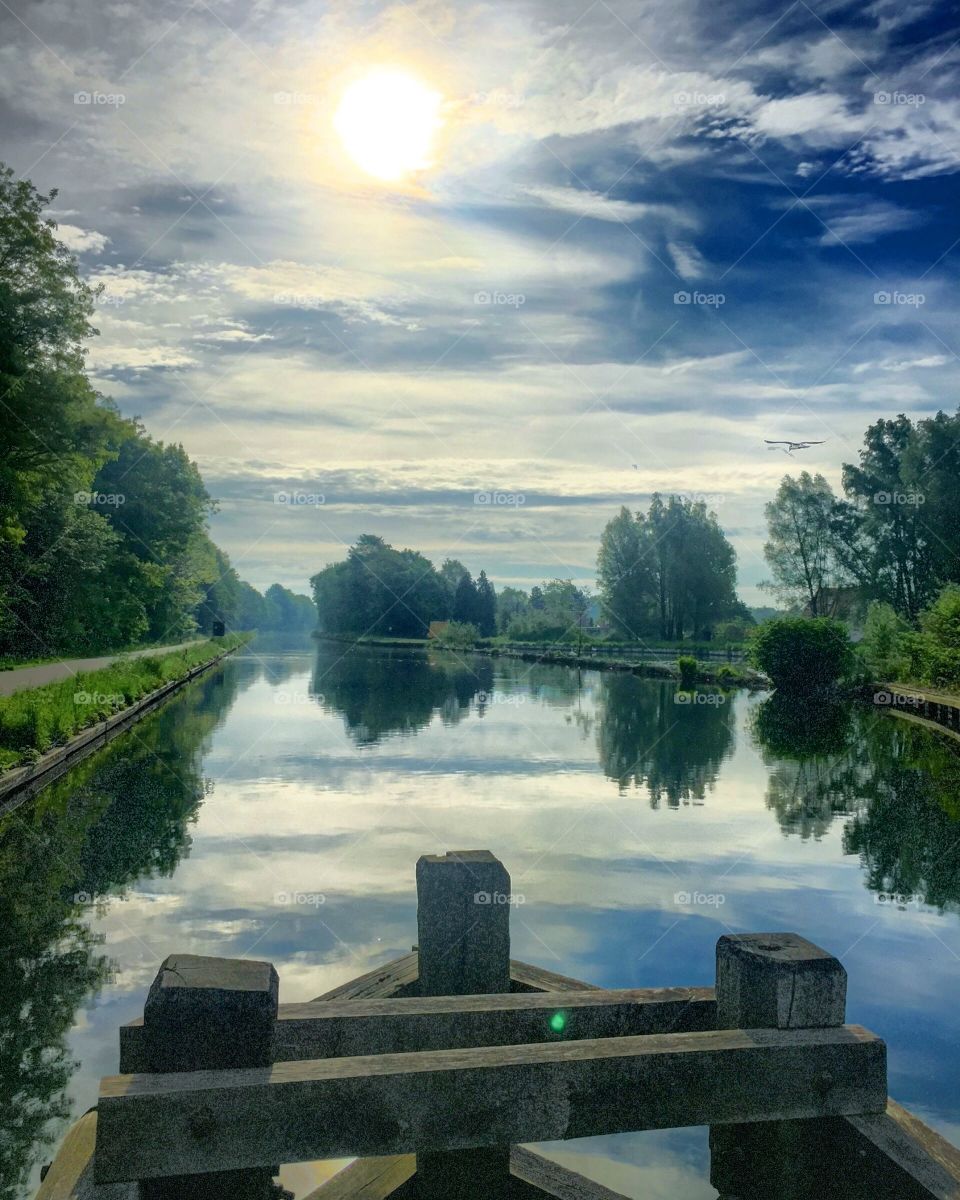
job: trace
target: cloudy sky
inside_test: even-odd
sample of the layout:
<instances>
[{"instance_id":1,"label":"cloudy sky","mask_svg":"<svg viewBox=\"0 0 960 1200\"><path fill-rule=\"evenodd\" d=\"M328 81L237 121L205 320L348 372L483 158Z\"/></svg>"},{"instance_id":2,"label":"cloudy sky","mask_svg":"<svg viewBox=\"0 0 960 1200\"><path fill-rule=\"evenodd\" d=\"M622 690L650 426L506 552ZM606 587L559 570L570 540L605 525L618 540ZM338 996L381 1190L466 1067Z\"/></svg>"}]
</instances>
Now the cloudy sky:
<instances>
[{"instance_id":1,"label":"cloudy sky","mask_svg":"<svg viewBox=\"0 0 960 1200\"><path fill-rule=\"evenodd\" d=\"M743 596L761 603L763 504L794 461L764 447L762 438L827 439L801 459L836 482L871 420L901 411L917 416L956 405L960 44L951 7L913 0L867 4L580 0L281 3L277 0L2 0L0 94L7 161L42 188L60 188L51 210L90 279L104 284L89 361L99 387L159 438L184 442L221 505L212 530L243 576L262 587L276 579L298 589L364 531L487 571L498 584L523 585L556 575L591 580L600 529L622 502L641 507L655 489L707 496L738 550ZM352 87L402 71L437 120L420 166L385 182L357 164L364 146L343 139L334 118ZM371 129L401 154L423 118L389 93Z\"/></svg>"}]
</instances>

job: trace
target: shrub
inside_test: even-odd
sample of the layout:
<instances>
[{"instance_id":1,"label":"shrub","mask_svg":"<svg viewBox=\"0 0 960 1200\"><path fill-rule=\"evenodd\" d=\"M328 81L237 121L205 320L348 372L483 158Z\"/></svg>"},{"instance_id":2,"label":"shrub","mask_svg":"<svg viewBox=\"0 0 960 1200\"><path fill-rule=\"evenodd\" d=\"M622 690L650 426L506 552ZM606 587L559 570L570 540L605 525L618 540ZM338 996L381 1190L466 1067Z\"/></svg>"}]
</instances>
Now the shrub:
<instances>
[{"instance_id":1,"label":"shrub","mask_svg":"<svg viewBox=\"0 0 960 1200\"><path fill-rule=\"evenodd\" d=\"M469 648L475 644L479 636L476 626L470 623L450 621L440 632L434 640L442 646L461 648Z\"/></svg>"},{"instance_id":2,"label":"shrub","mask_svg":"<svg viewBox=\"0 0 960 1200\"><path fill-rule=\"evenodd\" d=\"M875 600L869 605L864 625L863 639L860 645L863 657L873 678L877 679L896 680L909 671L910 660L908 636L909 627L890 605Z\"/></svg>"},{"instance_id":3,"label":"shrub","mask_svg":"<svg viewBox=\"0 0 960 1200\"><path fill-rule=\"evenodd\" d=\"M699 669L696 658L692 656L680 656L677 660L677 667L679 672L680 686L685 689L693 686L696 681Z\"/></svg>"},{"instance_id":4,"label":"shrub","mask_svg":"<svg viewBox=\"0 0 960 1200\"><path fill-rule=\"evenodd\" d=\"M750 644L749 655L751 663L768 676L776 688L791 692L822 692L831 690L853 674L855 660L846 629L841 622L828 618L787 617L769 621L759 627Z\"/></svg>"}]
</instances>

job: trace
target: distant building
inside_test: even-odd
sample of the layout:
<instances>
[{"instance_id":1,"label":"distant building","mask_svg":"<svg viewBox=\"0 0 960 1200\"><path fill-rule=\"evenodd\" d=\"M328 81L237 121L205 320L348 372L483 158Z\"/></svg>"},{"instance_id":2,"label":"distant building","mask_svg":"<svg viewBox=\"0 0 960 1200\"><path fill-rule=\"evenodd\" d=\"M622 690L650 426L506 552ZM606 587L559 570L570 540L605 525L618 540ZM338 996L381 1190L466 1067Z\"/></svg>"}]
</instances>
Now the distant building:
<instances>
[{"instance_id":1,"label":"distant building","mask_svg":"<svg viewBox=\"0 0 960 1200\"><path fill-rule=\"evenodd\" d=\"M441 621L430 621L428 629L428 638L440 638L448 629L451 623L445 619Z\"/></svg>"}]
</instances>

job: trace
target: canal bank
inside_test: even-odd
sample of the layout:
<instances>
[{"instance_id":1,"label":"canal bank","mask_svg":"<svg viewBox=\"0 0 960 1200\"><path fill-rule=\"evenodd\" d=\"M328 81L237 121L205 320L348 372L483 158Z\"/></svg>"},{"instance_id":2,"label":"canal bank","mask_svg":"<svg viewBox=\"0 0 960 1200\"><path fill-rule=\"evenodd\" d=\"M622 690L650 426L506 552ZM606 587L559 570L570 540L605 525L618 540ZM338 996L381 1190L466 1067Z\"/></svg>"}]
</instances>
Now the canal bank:
<instances>
[{"instance_id":1,"label":"canal bank","mask_svg":"<svg viewBox=\"0 0 960 1200\"><path fill-rule=\"evenodd\" d=\"M528 662L571 667L588 670L625 672L641 678L680 681L680 671L674 661L641 662L604 653L602 647L591 647L587 650L563 649L525 645L478 645L467 647L448 646L430 639L363 638L359 639L327 634L313 634L317 641L357 647L410 648L445 650L451 653L484 655L493 658L512 658ZM692 682L729 687L741 687L753 690L770 688L769 679L741 663L722 662L715 665L697 661L696 671L692 673Z\"/></svg>"},{"instance_id":2,"label":"canal bank","mask_svg":"<svg viewBox=\"0 0 960 1200\"><path fill-rule=\"evenodd\" d=\"M183 673L141 696L125 707L105 718L87 726L60 745L56 745L31 762L11 767L0 774L0 813L16 808L92 753L123 732L193 680L213 669L227 656L250 640L250 636L236 636L236 640L224 648L219 647L209 658L187 668ZM99 685L110 667L90 675L76 674L74 686L79 687L95 680ZM189 643L191 649L205 643ZM102 686L110 686L104 679Z\"/></svg>"}]
</instances>

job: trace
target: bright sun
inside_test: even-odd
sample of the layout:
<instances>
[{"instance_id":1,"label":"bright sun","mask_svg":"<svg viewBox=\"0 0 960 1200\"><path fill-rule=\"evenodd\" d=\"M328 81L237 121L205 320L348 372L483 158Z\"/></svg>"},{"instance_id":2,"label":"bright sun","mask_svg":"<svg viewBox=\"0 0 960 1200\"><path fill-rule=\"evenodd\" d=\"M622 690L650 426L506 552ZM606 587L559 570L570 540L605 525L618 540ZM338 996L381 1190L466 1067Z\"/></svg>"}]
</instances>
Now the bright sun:
<instances>
[{"instance_id":1,"label":"bright sun","mask_svg":"<svg viewBox=\"0 0 960 1200\"><path fill-rule=\"evenodd\" d=\"M440 108L442 97L411 75L399 70L384 69L370 74L351 85L344 94L334 117L334 125L349 155L364 171L384 181L394 181L431 165L430 153L434 135L441 125Z\"/></svg>"}]
</instances>

